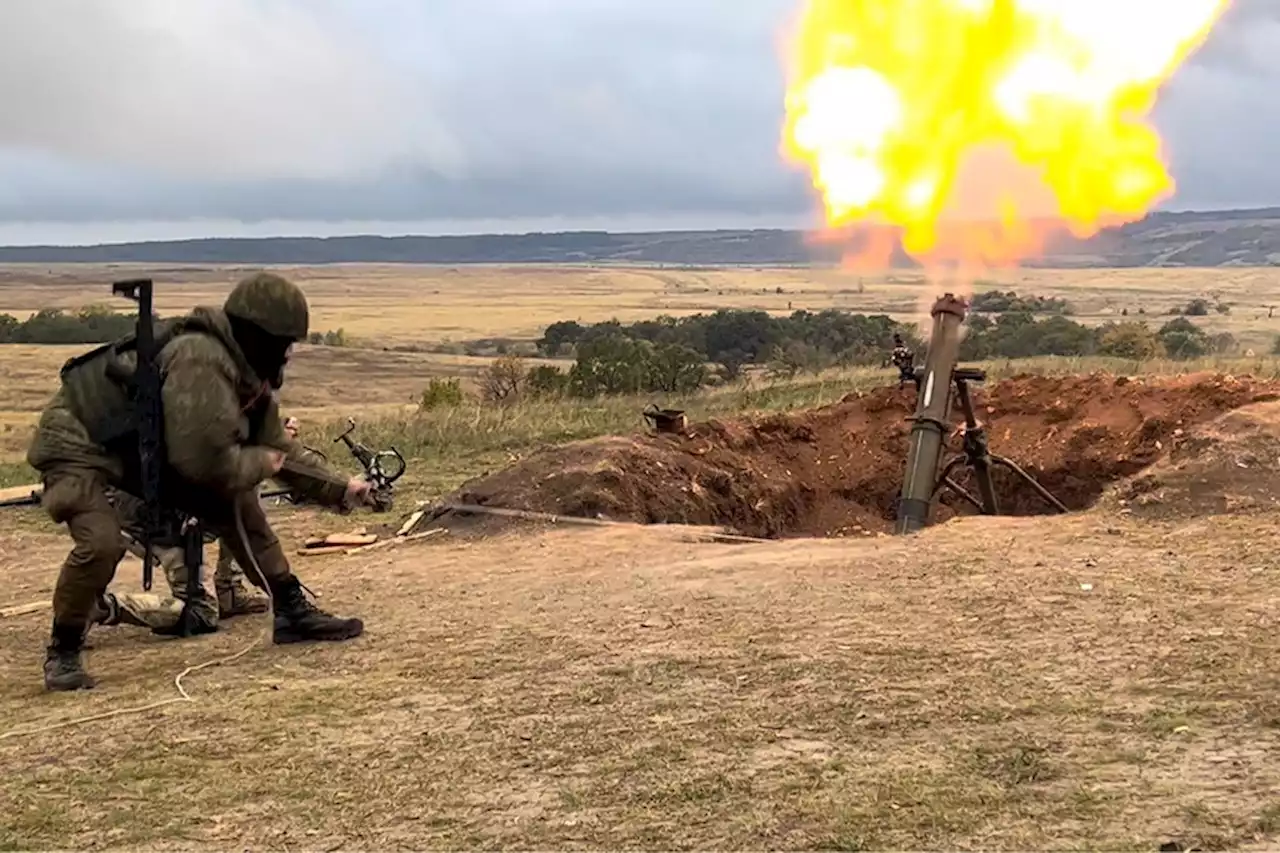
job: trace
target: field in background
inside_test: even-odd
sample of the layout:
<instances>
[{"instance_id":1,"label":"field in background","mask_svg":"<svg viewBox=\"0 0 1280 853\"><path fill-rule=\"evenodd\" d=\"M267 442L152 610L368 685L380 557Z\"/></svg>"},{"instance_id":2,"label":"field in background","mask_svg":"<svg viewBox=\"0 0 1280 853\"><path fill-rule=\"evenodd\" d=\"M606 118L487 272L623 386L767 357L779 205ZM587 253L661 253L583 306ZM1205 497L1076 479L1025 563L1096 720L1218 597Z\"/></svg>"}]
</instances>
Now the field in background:
<instances>
[{"instance_id":1,"label":"field in background","mask_svg":"<svg viewBox=\"0 0 1280 853\"><path fill-rule=\"evenodd\" d=\"M281 269L305 288L312 304L312 330L346 329L353 347L299 346L281 399L286 410L303 418L311 442L325 446L345 416L357 416L370 440L400 443L402 451L434 461L413 471L431 493L537 445L641 428L640 410L651 398L525 403L501 409L473 404L415 415L415 404L431 378L457 378L470 390L490 358L424 351L451 342L498 338L532 340L552 321L571 318L591 323L615 317L626 321L734 307L780 312L835 307L911 320L941 286L908 271L866 276L837 270L668 269L656 268L348 265ZM1230 314L1195 318L1211 331L1229 331L1261 355L1248 358L1138 364L1106 359L1045 359L988 365L996 376L1028 369L1047 371L1181 372L1205 368L1270 376L1280 371L1280 361L1267 357L1280 320L1267 318L1267 305L1280 302L1280 269L1222 269L1044 270L1013 271L978 285L1068 299L1081 322L1106 322L1143 308L1154 326L1170 308L1200 296L1232 304ZM0 312L23 317L43 307L75 308L104 301L109 281L137 274L153 275L159 283L157 309L164 314L218 301L249 268L93 266L0 266ZM34 420L56 387L57 368L81 346L0 345L0 379L6 390L0 406L0 486L30 482L31 473L22 460ZM775 384L750 383L663 402L686 408L692 417L825 404L853 390L892 381L891 371L861 370L833 372Z\"/></svg>"},{"instance_id":2,"label":"field in background","mask_svg":"<svg viewBox=\"0 0 1280 853\"><path fill-rule=\"evenodd\" d=\"M931 296L948 287L910 271L868 274L831 269L778 269L569 266L557 267L343 265L278 268L304 286L311 302L313 331L340 329L372 346L436 346L483 338L535 339L552 321L573 319L588 323L616 318L624 322L729 308L765 310L775 314L836 307L865 313L886 313L906 321L921 316ZM1154 325L1164 321L1167 310L1198 297L1231 304L1230 312L1196 319L1210 332L1231 332L1243 346L1267 352L1280 329L1280 316L1268 318L1269 306L1280 306L1280 268L1145 268L1114 270L1016 270L988 275L977 287L1068 299L1082 323L1101 323L1143 310ZM24 317L43 307L77 308L85 304L109 302L109 281L141 273L158 280L157 311L174 312L199 304L217 303L246 269L226 267L42 266L0 266L0 312Z\"/></svg>"}]
</instances>

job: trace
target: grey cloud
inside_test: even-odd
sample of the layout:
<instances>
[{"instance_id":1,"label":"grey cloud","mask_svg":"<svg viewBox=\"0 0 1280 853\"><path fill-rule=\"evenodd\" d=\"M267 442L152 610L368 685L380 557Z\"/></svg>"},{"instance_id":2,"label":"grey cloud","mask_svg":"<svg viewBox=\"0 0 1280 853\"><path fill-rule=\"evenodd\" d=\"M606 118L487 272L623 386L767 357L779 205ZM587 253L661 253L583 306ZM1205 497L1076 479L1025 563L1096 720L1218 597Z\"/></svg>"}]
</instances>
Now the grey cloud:
<instances>
[{"instance_id":1,"label":"grey cloud","mask_svg":"<svg viewBox=\"0 0 1280 853\"><path fill-rule=\"evenodd\" d=\"M779 42L799 0L182 0L13 0L0 45L0 88L17 109L0 116L0 197L0 220L90 221L132 219L444 220L737 213L786 217L812 209L807 176L783 164L777 152L783 88ZM1280 203L1280 182L1262 169L1280 131L1269 118L1270 92L1280 79L1280 2L1237 0L1210 41L1167 87L1157 112L1180 182L1177 206ZM157 22L164 39L136 31L147 19ZM71 58L50 65L51 49Z\"/></svg>"},{"instance_id":2,"label":"grey cloud","mask_svg":"<svg viewBox=\"0 0 1280 853\"><path fill-rule=\"evenodd\" d=\"M340 29L337 18L311 15L305 3L228 0L18 0L7 4L0 35L0 140L12 147L35 149L110 167L141 167L161 174L200 175L207 179L292 176L320 179L361 175L369 164L410 158L443 169L457 169L460 152L432 117L427 93L385 73L373 46ZM412 112L404 110L414 97L420 99Z\"/></svg>"}]
</instances>

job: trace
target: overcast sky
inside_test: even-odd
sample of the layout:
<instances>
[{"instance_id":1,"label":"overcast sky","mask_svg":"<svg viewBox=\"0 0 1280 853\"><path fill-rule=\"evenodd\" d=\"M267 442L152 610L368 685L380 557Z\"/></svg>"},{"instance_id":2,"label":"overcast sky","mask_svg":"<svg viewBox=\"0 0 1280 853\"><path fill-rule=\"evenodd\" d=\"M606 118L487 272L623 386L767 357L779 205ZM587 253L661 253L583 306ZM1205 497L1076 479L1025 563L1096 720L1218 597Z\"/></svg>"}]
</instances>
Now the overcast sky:
<instances>
[{"instance_id":1,"label":"overcast sky","mask_svg":"<svg viewBox=\"0 0 1280 853\"><path fill-rule=\"evenodd\" d=\"M800 0L5 0L0 52L0 243L87 242L232 234L439 233L531 229L693 227L807 224L812 207L807 177L782 163L777 153L783 86L778 38ZM1209 43L1166 89L1157 112L1180 187L1172 208L1280 205L1280 119L1272 105L1280 80L1280 0L1237 0Z\"/></svg>"}]
</instances>

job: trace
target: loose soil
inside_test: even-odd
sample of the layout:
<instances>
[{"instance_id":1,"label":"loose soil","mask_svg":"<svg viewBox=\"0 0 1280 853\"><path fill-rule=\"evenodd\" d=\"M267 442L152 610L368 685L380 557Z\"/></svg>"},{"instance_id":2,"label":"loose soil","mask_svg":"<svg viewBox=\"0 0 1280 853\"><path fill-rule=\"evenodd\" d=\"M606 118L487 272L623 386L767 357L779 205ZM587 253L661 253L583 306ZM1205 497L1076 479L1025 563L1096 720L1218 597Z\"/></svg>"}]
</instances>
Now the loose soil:
<instances>
[{"instance_id":1,"label":"loose soil","mask_svg":"<svg viewBox=\"0 0 1280 853\"><path fill-rule=\"evenodd\" d=\"M760 537L875 535L890 529L897 508L916 391L892 387L846 396L840 403L815 410L692 425L686 434L602 438L542 450L495 474L466 484L448 501L636 522L713 525ZM1193 429L1239 407L1280 398L1280 382L1217 374L1140 378L1094 375L1059 377L1023 375L973 390L977 417L987 425L991 451L1015 462L1073 511L1095 504L1108 485L1140 472L1166 453L1193 453L1206 439L1189 442ZM1029 515L1055 512L1035 492L1003 469L996 469L995 480L1002 515ZM946 491L934 506L933 521L976 512L966 501ZM947 459L959 454L959 434L951 437ZM963 468L959 482L977 493ZM951 414L957 427L962 420L958 409Z\"/></svg>"},{"instance_id":2,"label":"loose soil","mask_svg":"<svg viewBox=\"0 0 1280 853\"><path fill-rule=\"evenodd\" d=\"M1115 485L1103 499L1108 506L1147 519L1173 520L1218 515L1254 515L1280 508L1280 403L1266 402L1239 409L1187 431L1164 456L1132 478Z\"/></svg>"}]
</instances>

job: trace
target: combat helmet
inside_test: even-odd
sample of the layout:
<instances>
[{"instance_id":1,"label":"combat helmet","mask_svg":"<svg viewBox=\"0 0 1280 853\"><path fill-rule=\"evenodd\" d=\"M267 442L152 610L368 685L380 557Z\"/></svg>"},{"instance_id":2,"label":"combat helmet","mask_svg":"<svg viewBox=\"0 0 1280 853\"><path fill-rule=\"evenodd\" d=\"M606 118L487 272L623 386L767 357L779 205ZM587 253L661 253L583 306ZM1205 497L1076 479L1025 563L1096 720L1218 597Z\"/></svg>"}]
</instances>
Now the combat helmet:
<instances>
[{"instance_id":1,"label":"combat helmet","mask_svg":"<svg viewBox=\"0 0 1280 853\"><path fill-rule=\"evenodd\" d=\"M224 310L227 315L255 325L263 331L275 337L294 340L305 340L309 330L309 307L304 294L296 285L283 277L272 273L262 272L241 280L228 296L224 304Z\"/></svg>"}]
</instances>

